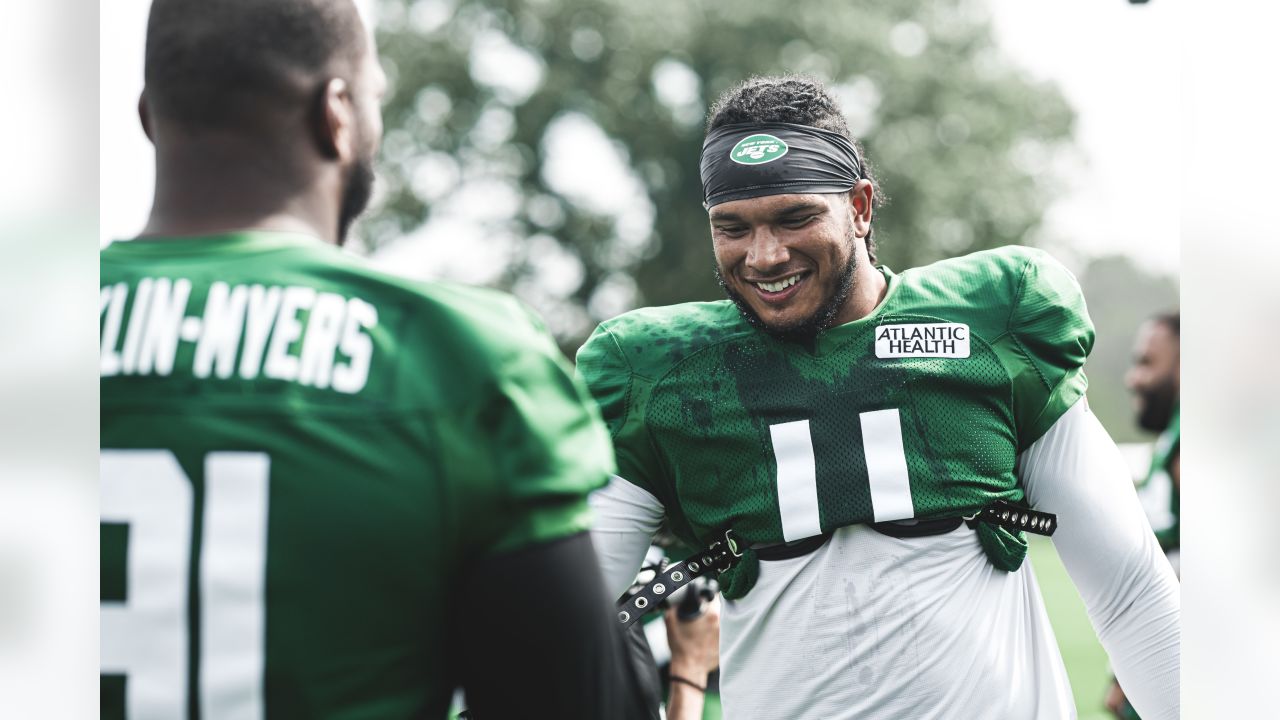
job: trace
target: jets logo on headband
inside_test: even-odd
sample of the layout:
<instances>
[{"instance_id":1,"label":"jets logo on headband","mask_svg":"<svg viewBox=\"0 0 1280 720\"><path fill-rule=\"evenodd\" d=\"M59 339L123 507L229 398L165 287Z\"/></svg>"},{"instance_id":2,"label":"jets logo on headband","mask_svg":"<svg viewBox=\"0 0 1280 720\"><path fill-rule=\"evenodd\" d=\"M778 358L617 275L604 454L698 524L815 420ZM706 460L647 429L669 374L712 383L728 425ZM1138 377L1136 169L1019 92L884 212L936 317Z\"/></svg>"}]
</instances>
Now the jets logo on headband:
<instances>
[{"instance_id":1,"label":"jets logo on headband","mask_svg":"<svg viewBox=\"0 0 1280 720\"><path fill-rule=\"evenodd\" d=\"M724 124L710 131L704 141L700 163L700 172L703 188L704 207L710 208L720 203L769 195L805 193L841 193L853 188L862 177L861 162L851 140L839 133L805 125L777 122Z\"/></svg>"},{"instance_id":2,"label":"jets logo on headband","mask_svg":"<svg viewBox=\"0 0 1280 720\"><path fill-rule=\"evenodd\" d=\"M784 141L770 134L754 134L743 139L736 144L730 152L730 159L737 163L745 165L754 165L767 163L778 159L787 154L789 147Z\"/></svg>"}]
</instances>

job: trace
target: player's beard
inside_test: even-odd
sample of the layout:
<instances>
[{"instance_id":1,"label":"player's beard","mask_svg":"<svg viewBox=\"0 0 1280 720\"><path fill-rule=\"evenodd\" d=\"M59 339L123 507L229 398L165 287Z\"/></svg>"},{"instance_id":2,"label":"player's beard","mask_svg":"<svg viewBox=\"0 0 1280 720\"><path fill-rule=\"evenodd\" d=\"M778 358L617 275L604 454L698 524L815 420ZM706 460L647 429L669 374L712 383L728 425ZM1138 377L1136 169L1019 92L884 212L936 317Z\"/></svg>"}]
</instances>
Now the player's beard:
<instances>
[{"instance_id":1,"label":"player's beard","mask_svg":"<svg viewBox=\"0 0 1280 720\"><path fill-rule=\"evenodd\" d=\"M849 243L850 255L848 262L840 270L831 289L821 305L807 317L795 322L782 325L770 325L764 322L742 295L738 293L727 284L717 264L716 269L716 279L726 294L736 305L740 313L749 324L780 340L807 343L811 342L822 332L830 327L848 299L853 287L857 263L857 254L853 248L858 239L851 229L846 239Z\"/></svg>"},{"instance_id":2,"label":"player's beard","mask_svg":"<svg viewBox=\"0 0 1280 720\"><path fill-rule=\"evenodd\" d=\"M1150 389L1138 393L1140 401L1139 413L1137 422L1142 429L1153 432L1161 432L1168 428L1173 416L1173 412L1177 401L1177 391L1171 379L1167 379L1160 384Z\"/></svg>"},{"instance_id":3,"label":"player's beard","mask_svg":"<svg viewBox=\"0 0 1280 720\"><path fill-rule=\"evenodd\" d=\"M358 155L352 166L342 197L338 228L338 246L344 245L351 225L366 208L371 198L375 179L372 153Z\"/></svg>"}]
</instances>

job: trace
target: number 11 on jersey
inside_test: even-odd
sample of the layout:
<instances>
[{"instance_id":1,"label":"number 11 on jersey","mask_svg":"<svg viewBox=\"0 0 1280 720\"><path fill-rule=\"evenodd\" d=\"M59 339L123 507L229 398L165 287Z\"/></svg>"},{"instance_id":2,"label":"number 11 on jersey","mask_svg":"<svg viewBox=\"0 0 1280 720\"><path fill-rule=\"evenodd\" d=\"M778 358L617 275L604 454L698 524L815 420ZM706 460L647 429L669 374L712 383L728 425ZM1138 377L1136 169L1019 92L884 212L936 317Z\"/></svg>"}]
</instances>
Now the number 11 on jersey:
<instances>
[{"instance_id":1,"label":"number 11 on jersey","mask_svg":"<svg viewBox=\"0 0 1280 720\"><path fill-rule=\"evenodd\" d=\"M776 477L779 512L784 538L788 543L822 534L817 483L817 467L809 420L798 420L769 426L776 465ZM908 467L903 442L899 409L892 408L859 413L859 420L868 485L875 523L913 518L914 512Z\"/></svg>"},{"instance_id":2,"label":"number 11 on jersey","mask_svg":"<svg viewBox=\"0 0 1280 720\"><path fill-rule=\"evenodd\" d=\"M264 665L264 598L269 458L264 452L214 452L204 458L205 489L199 558L192 551L197 506L193 485L172 453L166 450L103 450L101 454L101 523L127 526L126 599L101 602L101 671L103 675L122 674L126 677L125 712L130 720L185 717L188 713L189 650L191 633L188 624L191 594L199 592L200 641L198 690L201 717L258 720L263 717L262 684ZM197 588L190 588L190 564L199 564Z\"/></svg>"}]
</instances>

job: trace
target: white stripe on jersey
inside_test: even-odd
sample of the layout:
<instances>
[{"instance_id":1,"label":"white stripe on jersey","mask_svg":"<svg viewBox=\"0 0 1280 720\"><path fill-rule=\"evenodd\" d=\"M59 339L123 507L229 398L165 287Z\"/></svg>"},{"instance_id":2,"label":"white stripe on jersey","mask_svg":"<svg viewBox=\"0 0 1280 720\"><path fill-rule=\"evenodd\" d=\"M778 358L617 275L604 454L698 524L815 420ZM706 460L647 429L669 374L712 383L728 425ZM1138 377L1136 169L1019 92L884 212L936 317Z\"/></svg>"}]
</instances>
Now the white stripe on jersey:
<instances>
[{"instance_id":1,"label":"white stripe on jersey","mask_svg":"<svg viewBox=\"0 0 1280 720\"><path fill-rule=\"evenodd\" d=\"M876 522L900 520L914 517L914 510L902 437L900 418L898 408L863 413L859 414L874 518Z\"/></svg>"},{"instance_id":2,"label":"white stripe on jersey","mask_svg":"<svg viewBox=\"0 0 1280 720\"><path fill-rule=\"evenodd\" d=\"M821 534L816 478L816 466L808 419L769 426L777 465L777 482L778 502L784 539L789 542Z\"/></svg>"}]
</instances>

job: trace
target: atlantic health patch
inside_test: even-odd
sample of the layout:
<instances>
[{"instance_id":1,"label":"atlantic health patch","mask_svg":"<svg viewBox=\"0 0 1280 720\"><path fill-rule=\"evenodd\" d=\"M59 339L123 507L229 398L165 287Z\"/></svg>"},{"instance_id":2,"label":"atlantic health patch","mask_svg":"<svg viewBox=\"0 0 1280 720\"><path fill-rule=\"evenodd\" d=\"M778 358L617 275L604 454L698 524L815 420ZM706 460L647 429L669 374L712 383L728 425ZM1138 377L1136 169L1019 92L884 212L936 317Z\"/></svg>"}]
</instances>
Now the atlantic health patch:
<instances>
[{"instance_id":1,"label":"atlantic health patch","mask_svg":"<svg viewBox=\"0 0 1280 720\"><path fill-rule=\"evenodd\" d=\"M970 354L969 326L962 323L928 323L924 324L898 324L877 326L875 334L876 358L932 357L953 358L968 358Z\"/></svg>"}]
</instances>

